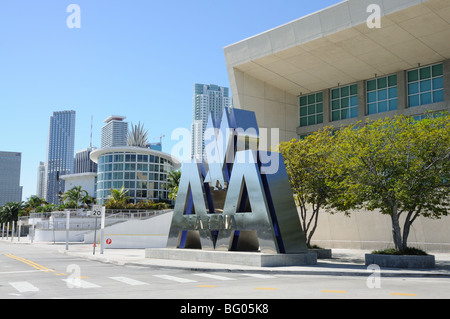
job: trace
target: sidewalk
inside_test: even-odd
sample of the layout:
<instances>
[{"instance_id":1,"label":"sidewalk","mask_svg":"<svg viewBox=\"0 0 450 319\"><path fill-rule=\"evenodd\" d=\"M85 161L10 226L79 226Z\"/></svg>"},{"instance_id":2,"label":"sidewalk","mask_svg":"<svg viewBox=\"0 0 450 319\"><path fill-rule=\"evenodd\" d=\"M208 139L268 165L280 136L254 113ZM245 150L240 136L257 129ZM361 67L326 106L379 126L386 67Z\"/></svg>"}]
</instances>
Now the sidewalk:
<instances>
[{"instance_id":1,"label":"sidewalk","mask_svg":"<svg viewBox=\"0 0 450 319\"><path fill-rule=\"evenodd\" d=\"M129 266L163 268L182 269L194 271L221 272L243 272L281 274L316 275L345 276L366 276L373 274L373 270L368 270L365 264L365 254L371 251L347 249L332 249L332 259L318 259L316 265L308 266L274 267L258 267L224 264L181 261L172 260L152 259L145 257L145 249L105 249L102 255L100 247L95 247L95 252L92 244L74 243L70 243L67 251L65 243L46 243L38 242L30 243L28 239L21 238L19 243L15 238L12 244L18 244L31 245L37 248L50 249L66 255L107 263ZM399 269L389 268L381 269L381 276L416 277L431 277L450 278L450 253L431 253L436 258L436 267L433 269Z\"/></svg>"}]
</instances>

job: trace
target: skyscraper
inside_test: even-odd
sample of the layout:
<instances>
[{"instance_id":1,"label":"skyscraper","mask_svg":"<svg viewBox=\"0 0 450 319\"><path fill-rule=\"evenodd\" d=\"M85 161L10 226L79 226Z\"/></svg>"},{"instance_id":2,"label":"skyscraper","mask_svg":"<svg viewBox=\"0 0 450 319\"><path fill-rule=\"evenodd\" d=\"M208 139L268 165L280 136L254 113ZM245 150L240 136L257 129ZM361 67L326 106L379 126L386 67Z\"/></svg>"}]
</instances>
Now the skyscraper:
<instances>
[{"instance_id":1,"label":"skyscraper","mask_svg":"<svg viewBox=\"0 0 450 319\"><path fill-rule=\"evenodd\" d=\"M22 201L22 188L20 185L21 157L21 153L15 152L0 152L0 207L9 202L18 202Z\"/></svg>"},{"instance_id":2,"label":"skyscraper","mask_svg":"<svg viewBox=\"0 0 450 319\"><path fill-rule=\"evenodd\" d=\"M231 98L229 95L229 88L219 86L212 84L208 85L204 84L194 84L193 109L193 122L191 128L191 157L201 159L204 155L203 135L207 125L209 113L211 113L214 118L221 115L224 107L231 107Z\"/></svg>"},{"instance_id":3,"label":"skyscraper","mask_svg":"<svg viewBox=\"0 0 450 319\"><path fill-rule=\"evenodd\" d=\"M74 174L90 173L94 172L95 174L97 171L97 164L90 160L90 153L96 148L91 148L91 147L76 152L74 166Z\"/></svg>"},{"instance_id":4,"label":"skyscraper","mask_svg":"<svg viewBox=\"0 0 450 319\"><path fill-rule=\"evenodd\" d=\"M101 130L101 148L123 146L127 146L128 122L123 122L127 117L123 116L112 115L103 121L106 123Z\"/></svg>"},{"instance_id":5,"label":"skyscraper","mask_svg":"<svg viewBox=\"0 0 450 319\"><path fill-rule=\"evenodd\" d=\"M74 153L75 131L75 119L76 115L75 111L61 111L59 112L54 112L50 119L47 151L46 174L46 181L45 198L48 203L59 204L60 200L59 195L64 194L65 181L59 178L60 176L70 174L72 173L74 166Z\"/></svg>"},{"instance_id":6,"label":"skyscraper","mask_svg":"<svg viewBox=\"0 0 450 319\"><path fill-rule=\"evenodd\" d=\"M40 198L44 198L45 196L45 163L41 161L38 167L37 177L36 196Z\"/></svg>"}]
</instances>

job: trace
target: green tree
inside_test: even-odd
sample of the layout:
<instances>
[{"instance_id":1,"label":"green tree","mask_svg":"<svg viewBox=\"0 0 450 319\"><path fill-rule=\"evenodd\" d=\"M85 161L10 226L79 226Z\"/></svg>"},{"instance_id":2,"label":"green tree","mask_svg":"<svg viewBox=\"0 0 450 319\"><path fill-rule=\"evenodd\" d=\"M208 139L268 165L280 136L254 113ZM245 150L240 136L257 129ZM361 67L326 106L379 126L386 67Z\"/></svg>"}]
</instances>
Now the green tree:
<instances>
[{"instance_id":1,"label":"green tree","mask_svg":"<svg viewBox=\"0 0 450 319\"><path fill-rule=\"evenodd\" d=\"M28 215L32 212L38 212L35 210L39 209L38 210L44 205L48 203L43 199L37 196L33 195L34 196L29 197L23 206L24 206L22 213L22 215Z\"/></svg>"},{"instance_id":2,"label":"green tree","mask_svg":"<svg viewBox=\"0 0 450 319\"><path fill-rule=\"evenodd\" d=\"M24 207L22 202L9 202L0 208L0 221L1 223L5 223L15 221L17 222L20 215Z\"/></svg>"},{"instance_id":3,"label":"green tree","mask_svg":"<svg viewBox=\"0 0 450 319\"><path fill-rule=\"evenodd\" d=\"M47 204L47 203L43 198L39 198L39 197L34 195L29 198L28 199L25 203L25 207L29 207L34 208Z\"/></svg>"},{"instance_id":4,"label":"green tree","mask_svg":"<svg viewBox=\"0 0 450 319\"><path fill-rule=\"evenodd\" d=\"M83 190L81 186L76 186L66 192L62 195L62 200L64 201L65 207L74 208L79 208L81 204L82 205L92 202L92 198L91 198L86 190Z\"/></svg>"},{"instance_id":5,"label":"green tree","mask_svg":"<svg viewBox=\"0 0 450 319\"><path fill-rule=\"evenodd\" d=\"M333 131L331 127L327 127L304 138L299 140L293 140L280 144L279 149L283 156L296 203L300 210L300 218L305 235L305 239L308 247L311 247L311 241L318 225L319 215L320 211L328 206L331 197L335 195L335 189L330 186L330 180L333 176L331 168L332 164L329 159L330 155L333 150L334 140Z\"/></svg>"},{"instance_id":6,"label":"green tree","mask_svg":"<svg viewBox=\"0 0 450 319\"><path fill-rule=\"evenodd\" d=\"M181 172L180 170L176 170L176 171L173 170L169 172L168 177L168 184L169 196L168 194L169 199L174 200L176 200L177 195L178 191L179 184L181 177Z\"/></svg>"},{"instance_id":7,"label":"green tree","mask_svg":"<svg viewBox=\"0 0 450 319\"><path fill-rule=\"evenodd\" d=\"M409 232L414 221L420 216L438 219L447 214L450 207L448 191L450 178L450 116L431 117L420 121L415 121L411 118L404 116L400 116L368 122L361 126L350 126L340 130L335 139L335 150L332 154L333 161L336 165L335 169L343 178L330 184L334 187L340 189L340 197L335 197L332 205L340 210L347 210L351 208L365 208L372 211L376 209L391 217L393 242L396 251L404 251L408 248L407 243ZM400 220L400 216L404 216L403 231Z\"/></svg>"},{"instance_id":8,"label":"green tree","mask_svg":"<svg viewBox=\"0 0 450 319\"><path fill-rule=\"evenodd\" d=\"M126 190L122 185L121 189L111 189L111 194L108 198L108 200L106 204L106 208L109 209L121 209L126 208L127 204L127 202L131 197L128 196L128 190Z\"/></svg>"}]
</instances>

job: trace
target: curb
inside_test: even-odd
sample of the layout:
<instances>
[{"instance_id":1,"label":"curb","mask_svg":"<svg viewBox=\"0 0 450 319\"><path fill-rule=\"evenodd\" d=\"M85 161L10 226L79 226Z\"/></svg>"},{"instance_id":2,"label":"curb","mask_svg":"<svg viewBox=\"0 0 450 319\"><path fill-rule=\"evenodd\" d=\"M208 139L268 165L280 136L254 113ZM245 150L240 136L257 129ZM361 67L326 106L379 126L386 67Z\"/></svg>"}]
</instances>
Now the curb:
<instances>
[{"instance_id":1,"label":"curb","mask_svg":"<svg viewBox=\"0 0 450 319\"><path fill-rule=\"evenodd\" d=\"M354 277L367 277L375 273L371 270L367 270L366 266L362 265L356 265L357 266L362 266L360 270L347 271L331 270L320 270L324 268L319 265L317 270L306 269L304 270L299 269L291 270L272 268L257 269L249 268L250 269L228 268L198 267L186 265L166 265L146 263L137 261L122 261L111 258L88 256L74 252L66 251L59 251L63 254L103 263L107 263L120 266L128 266L152 268L165 269L171 269L184 270L196 272L215 272L238 273L272 274L289 275L320 276L336 276L343 277L347 276ZM383 277L424 278L450 278L450 272L442 273L430 270L424 270L410 271L398 269L387 269L379 269L379 275ZM353 264L349 264L349 266L356 266Z\"/></svg>"}]
</instances>

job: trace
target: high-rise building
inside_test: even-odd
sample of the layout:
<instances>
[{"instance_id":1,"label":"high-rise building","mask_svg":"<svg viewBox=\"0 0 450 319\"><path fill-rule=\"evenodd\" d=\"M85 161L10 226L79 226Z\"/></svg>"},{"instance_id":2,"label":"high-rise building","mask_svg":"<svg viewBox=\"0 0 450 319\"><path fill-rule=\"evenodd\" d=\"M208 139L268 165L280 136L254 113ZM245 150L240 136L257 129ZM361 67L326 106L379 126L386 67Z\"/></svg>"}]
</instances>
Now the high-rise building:
<instances>
[{"instance_id":1,"label":"high-rise building","mask_svg":"<svg viewBox=\"0 0 450 319\"><path fill-rule=\"evenodd\" d=\"M10 202L18 202L22 201L22 188L20 185L21 157L21 153L15 152L0 152L0 206L4 205Z\"/></svg>"},{"instance_id":2,"label":"high-rise building","mask_svg":"<svg viewBox=\"0 0 450 319\"><path fill-rule=\"evenodd\" d=\"M75 156L74 165L74 169L72 174L66 175L59 177L65 181L65 192L66 192L73 188L81 186L82 189L88 192L88 195L95 199L96 197L97 173L97 164L90 159L90 155L96 148L90 147L85 149L77 151Z\"/></svg>"},{"instance_id":3,"label":"high-rise building","mask_svg":"<svg viewBox=\"0 0 450 319\"><path fill-rule=\"evenodd\" d=\"M222 115L223 107L231 107L231 98L229 95L229 88L219 86L212 84L208 85L204 84L194 84L193 109L193 123L191 127L191 158L203 159L204 155L204 148L203 135L207 126L209 114L210 114L215 118Z\"/></svg>"},{"instance_id":4,"label":"high-rise building","mask_svg":"<svg viewBox=\"0 0 450 319\"><path fill-rule=\"evenodd\" d=\"M37 177L36 196L40 198L44 198L45 196L45 163L41 161L38 167Z\"/></svg>"},{"instance_id":5,"label":"high-rise building","mask_svg":"<svg viewBox=\"0 0 450 319\"><path fill-rule=\"evenodd\" d=\"M88 173L97 172L97 164L90 160L90 153L96 148L91 148L91 147L76 152L74 166L74 174Z\"/></svg>"},{"instance_id":6,"label":"high-rise building","mask_svg":"<svg viewBox=\"0 0 450 319\"><path fill-rule=\"evenodd\" d=\"M127 146L128 122L123 122L127 117L123 116L112 115L103 121L106 123L101 130L101 148Z\"/></svg>"},{"instance_id":7,"label":"high-rise building","mask_svg":"<svg viewBox=\"0 0 450 319\"><path fill-rule=\"evenodd\" d=\"M50 119L47 151L46 172L46 181L45 198L48 203L59 204L60 202L60 195L64 193L65 185L65 181L60 178L63 175L71 174L74 167L74 153L75 131L75 119L76 115L75 111L61 111L59 112L54 112Z\"/></svg>"}]
</instances>

